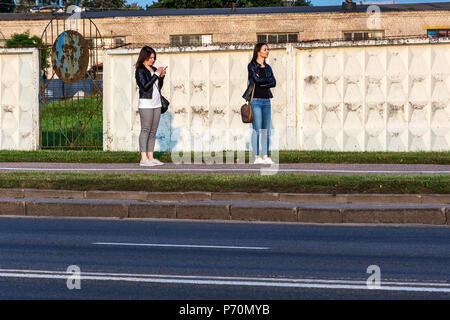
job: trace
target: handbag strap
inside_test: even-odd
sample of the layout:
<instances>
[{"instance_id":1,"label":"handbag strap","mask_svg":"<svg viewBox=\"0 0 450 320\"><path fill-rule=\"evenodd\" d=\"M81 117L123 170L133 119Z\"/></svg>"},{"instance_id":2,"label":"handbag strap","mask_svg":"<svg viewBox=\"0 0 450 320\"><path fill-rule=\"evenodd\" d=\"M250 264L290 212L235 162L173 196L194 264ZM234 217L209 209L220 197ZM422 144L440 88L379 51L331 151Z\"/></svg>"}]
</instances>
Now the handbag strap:
<instances>
[{"instance_id":1,"label":"handbag strap","mask_svg":"<svg viewBox=\"0 0 450 320\"><path fill-rule=\"evenodd\" d=\"M251 99L250 102L254 101L253 100L255 89L256 83L254 83L252 91Z\"/></svg>"}]
</instances>

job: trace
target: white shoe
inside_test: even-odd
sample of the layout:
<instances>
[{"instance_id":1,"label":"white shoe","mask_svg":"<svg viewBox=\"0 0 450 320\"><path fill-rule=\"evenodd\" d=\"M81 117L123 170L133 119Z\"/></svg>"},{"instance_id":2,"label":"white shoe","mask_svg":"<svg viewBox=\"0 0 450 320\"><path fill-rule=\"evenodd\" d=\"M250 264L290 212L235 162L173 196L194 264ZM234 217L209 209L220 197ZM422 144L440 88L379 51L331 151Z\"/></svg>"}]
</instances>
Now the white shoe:
<instances>
[{"instance_id":1,"label":"white shoe","mask_svg":"<svg viewBox=\"0 0 450 320\"><path fill-rule=\"evenodd\" d=\"M265 164L270 164L270 165L274 164L274 161L270 158L268 157L263 160Z\"/></svg>"},{"instance_id":2,"label":"white shoe","mask_svg":"<svg viewBox=\"0 0 450 320\"><path fill-rule=\"evenodd\" d=\"M155 166L155 163L154 163L149 160L145 161L140 161L140 166Z\"/></svg>"},{"instance_id":3,"label":"white shoe","mask_svg":"<svg viewBox=\"0 0 450 320\"><path fill-rule=\"evenodd\" d=\"M254 164L266 164L266 162L260 157L259 157L255 159Z\"/></svg>"},{"instance_id":4,"label":"white shoe","mask_svg":"<svg viewBox=\"0 0 450 320\"><path fill-rule=\"evenodd\" d=\"M156 165L161 165L165 164L157 159L154 159L150 161Z\"/></svg>"}]
</instances>

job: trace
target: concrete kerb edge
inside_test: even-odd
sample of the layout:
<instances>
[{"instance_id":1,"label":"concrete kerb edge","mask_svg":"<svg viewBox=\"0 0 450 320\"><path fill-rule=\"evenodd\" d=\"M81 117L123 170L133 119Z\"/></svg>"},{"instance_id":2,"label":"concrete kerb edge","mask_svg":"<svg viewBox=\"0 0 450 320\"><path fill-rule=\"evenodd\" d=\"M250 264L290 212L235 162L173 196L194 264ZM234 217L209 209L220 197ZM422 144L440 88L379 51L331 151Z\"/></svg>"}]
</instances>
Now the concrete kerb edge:
<instances>
[{"instance_id":1,"label":"concrete kerb edge","mask_svg":"<svg viewBox=\"0 0 450 320\"><path fill-rule=\"evenodd\" d=\"M343 214L344 209L340 209L329 208L331 209L323 208L307 208L297 207L297 215L299 223L327 223L340 224L344 223Z\"/></svg>"},{"instance_id":2,"label":"concrete kerb edge","mask_svg":"<svg viewBox=\"0 0 450 320\"><path fill-rule=\"evenodd\" d=\"M18 188L16 189L0 189L1 193L6 197L20 198L33 197L51 198L72 199L90 199L133 200L157 202L161 201L165 202L222 200L229 201L235 200L258 201L291 202L312 202L349 203L367 203L371 202L378 203L415 203L419 204L434 203L441 203L450 204L450 194L339 194L297 193L278 193L274 192L258 193L234 192L207 192L203 191L183 192L159 192L137 191L106 191L90 190L86 191L68 190L36 189L28 189Z\"/></svg>"},{"instance_id":3,"label":"concrete kerb edge","mask_svg":"<svg viewBox=\"0 0 450 320\"><path fill-rule=\"evenodd\" d=\"M343 223L370 224L414 224L437 225L446 225L448 221L445 211L449 209L444 207L445 208L438 208L410 209L404 208L398 209L382 208L376 209L372 208L368 209L364 208L341 209L343 216Z\"/></svg>"},{"instance_id":4,"label":"concrete kerb edge","mask_svg":"<svg viewBox=\"0 0 450 320\"><path fill-rule=\"evenodd\" d=\"M89 218L118 218L122 219L129 218L129 204L123 203L119 204L86 203L68 202L35 201L24 201L24 205L25 209L24 216L53 217L66 217ZM44 210L46 211L44 213L40 212Z\"/></svg>"},{"instance_id":5,"label":"concrete kerb edge","mask_svg":"<svg viewBox=\"0 0 450 320\"><path fill-rule=\"evenodd\" d=\"M175 206L175 219L211 220L231 220L231 204L218 204L210 205L199 202L199 203L184 204L176 203L172 204ZM210 211L209 213L205 213L205 209Z\"/></svg>"},{"instance_id":6,"label":"concrete kerb edge","mask_svg":"<svg viewBox=\"0 0 450 320\"><path fill-rule=\"evenodd\" d=\"M26 202L19 199L17 200L19 201L0 201L0 216L10 216L8 215L15 216L26 216Z\"/></svg>"},{"instance_id":7,"label":"concrete kerb edge","mask_svg":"<svg viewBox=\"0 0 450 320\"><path fill-rule=\"evenodd\" d=\"M290 205L286 206L265 207L260 205L259 206L245 205L236 205L230 204L230 220L245 221L262 221L285 222L299 222L298 215L299 207Z\"/></svg>"},{"instance_id":8,"label":"concrete kerb edge","mask_svg":"<svg viewBox=\"0 0 450 320\"><path fill-rule=\"evenodd\" d=\"M6 201L0 202L0 216L35 216L58 217L88 217L129 218L160 218L198 220L256 221L277 222L315 223L324 224L330 223L337 224L410 224L450 225L450 207L435 209L417 210L410 215L405 214L406 210L372 209L310 209L297 206L293 207L289 206L274 207L274 212L267 208L261 212L261 207L245 206L235 206L228 204L213 205L190 203L186 204L172 203L140 203L136 204L122 203L111 212L112 204L67 202L57 203L50 201L24 201L19 199L15 201ZM130 211L132 206L141 207L145 213L147 207L149 213L141 216L132 215ZM159 214L153 214L159 210L168 210L167 216L163 217ZM233 208L237 208L241 211L239 216L233 216ZM49 214L41 214L38 210L50 208ZM281 217L276 216L280 211L284 215ZM242 208L248 209L243 216ZM362 212L363 216L358 216L358 211ZM346 217L346 213L354 214ZM215 210L211 215L211 209ZM302 212L307 213L302 216Z\"/></svg>"}]
</instances>

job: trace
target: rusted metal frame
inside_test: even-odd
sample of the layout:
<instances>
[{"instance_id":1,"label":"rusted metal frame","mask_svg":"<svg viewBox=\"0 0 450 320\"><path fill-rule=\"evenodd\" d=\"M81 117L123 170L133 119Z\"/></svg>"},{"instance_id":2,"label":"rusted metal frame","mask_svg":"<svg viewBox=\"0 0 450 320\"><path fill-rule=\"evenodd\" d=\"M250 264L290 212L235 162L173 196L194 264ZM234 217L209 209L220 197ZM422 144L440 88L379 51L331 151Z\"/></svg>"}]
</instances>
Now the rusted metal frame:
<instances>
[{"instance_id":1,"label":"rusted metal frame","mask_svg":"<svg viewBox=\"0 0 450 320\"><path fill-rule=\"evenodd\" d=\"M97 28L96 31L96 47L97 45L97 39L100 39L101 43L100 42L100 46L103 50L103 45L101 37L99 34ZM98 48L97 46L96 54L95 56L97 60L96 63L96 71L98 71L99 61L98 62L98 57L99 51L98 53ZM98 141L99 137L98 136L95 140L93 136L93 141L95 145L98 145ZM99 119L97 116L96 121L96 128L99 128ZM102 102L101 98L100 101ZM92 128L94 127L93 125ZM97 112L96 110L95 112Z\"/></svg>"},{"instance_id":2,"label":"rusted metal frame","mask_svg":"<svg viewBox=\"0 0 450 320\"><path fill-rule=\"evenodd\" d=\"M95 58L97 54L97 39L92 37L92 23L90 23L90 38L93 44L93 51L91 67L94 67L95 65ZM90 139L89 139L92 144L94 144L93 129L93 123L91 126L90 135ZM90 107L89 111L92 112L93 105L92 101L90 101L89 106ZM88 121L86 121L85 127L86 129L86 125L91 121L89 119ZM91 117L89 118L92 118L93 114L91 112Z\"/></svg>"},{"instance_id":3,"label":"rusted metal frame","mask_svg":"<svg viewBox=\"0 0 450 320\"><path fill-rule=\"evenodd\" d=\"M94 125L95 123L93 119L94 116L98 110L101 104L102 98L95 108L90 109L90 115L88 119L84 118L84 125L81 131L79 132L77 137L73 140L73 144L75 144L84 132L84 139L85 143L84 144L87 148L86 143L88 129L87 126L90 125L91 127L91 133L89 141L92 143L92 147L99 147L98 140L100 139L95 139L94 134ZM98 50L97 41L100 35L97 29L95 32L95 36L96 37L92 38L92 20L89 27L90 33L90 38L93 45L92 55L90 55L91 65L91 70L95 70L95 67L98 67ZM94 101L90 101L88 106L94 106ZM88 112L83 112L83 116L87 116ZM84 108L86 105L86 99L84 99ZM97 119L96 123L98 128L99 120ZM95 81L94 84L96 86Z\"/></svg>"},{"instance_id":4,"label":"rusted metal frame","mask_svg":"<svg viewBox=\"0 0 450 320\"><path fill-rule=\"evenodd\" d=\"M84 98L83 101L83 109L82 116L83 122L85 121L86 107L86 98ZM84 38L86 34L86 30L85 23L86 19L83 19L83 34ZM87 136L85 132L84 134L84 138L83 145L86 146L86 138ZM90 49L88 45L88 52L90 56ZM87 92L87 90L86 90L83 92Z\"/></svg>"},{"instance_id":5,"label":"rusted metal frame","mask_svg":"<svg viewBox=\"0 0 450 320\"><path fill-rule=\"evenodd\" d=\"M94 112L92 112L90 116L88 121L85 124L83 128L83 132L86 128L86 127L91 121L93 117L97 111L100 105L102 104L102 100L100 99L96 106L94 110ZM93 128L93 126L90 127ZM94 142L93 140L91 141ZM93 138L93 136L91 137ZM77 138L78 140L78 137Z\"/></svg>"},{"instance_id":6,"label":"rusted metal frame","mask_svg":"<svg viewBox=\"0 0 450 320\"><path fill-rule=\"evenodd\" d=\"M63 135L66 141L70 143L67 135L69 135L68 129L69 119L72 119L72 128L74 128L76 118L75 111L73 104L73 98L71 102L67 101L64 88L64 82L61 78L61 81L56 84L63 92L63 101L59 100L51 102L55 110L48 108L45 110L49 116L52 116L52 123L55 130L56 128L56 119L55 112L58 116L63 114L61 108L65 107L65 120L60 117L59 126L60 132L59 147L66 147L62 143L62 139L61 135ZM83 97L82 115L85 121L85 123L81 131L77 135L77 139L73 139L74 134L72 130L72 139L73 143L69 147L76 147L75 145L81 135L84 134L84 146L78 145L77 147L95 148L99 146L98 142L100 138L94 139L94 124L93 117L96 113L101 105L102 99L96 95L95 96L97 103L90 101L93 108L87 108L87 101L86 97ZM92 59L92 69L95 73L99 71L94 68L98 67L98 58L97 53L98 47L97 42L99 37L101 39L100 33L96 27L94 39L92 37L92 24L96 25L89 19L90 23L90 38L95 41ZM56 22L57 35L59 35L60 22L58 18L55 18L49 23L53 38L53 23ZM87 137L86 130L88 124L92 124L91 129L91 141L86 141ZM93 88L95 92L99 91L100 86L93 80ZM81 111L80 101L80 97L76 97L78 102L76 111ZM85 20L83 18L83 36L85 36L86 31ZM48 138L46 148L57 148L57 145L50 146ZM82 85L84 92L87 92L86 81L84 81ZM46 100L45 89L44 90L42 100ZM47 32L48 26L44 31L45 37L48 37ZM65 19L61 22L63 25L63 29L65 29ZM48 124L49 119L47 117L47 136L49 127ZM98 127L101 119L97 119L96 123ZM54 137L53 142L56 142L55 131L53 131ZM54 91L55 82L52 80L52 87ZM65 128L67 134L63 133L61 128ZM70 103L72 104L71 110L67 110ZM48 84L43 83L43 88L48 87ZM86 119L89 111L91 111L89 119ZM51 80L53 78L56 72L53 72Z\"/></svg>"}]
</instances>

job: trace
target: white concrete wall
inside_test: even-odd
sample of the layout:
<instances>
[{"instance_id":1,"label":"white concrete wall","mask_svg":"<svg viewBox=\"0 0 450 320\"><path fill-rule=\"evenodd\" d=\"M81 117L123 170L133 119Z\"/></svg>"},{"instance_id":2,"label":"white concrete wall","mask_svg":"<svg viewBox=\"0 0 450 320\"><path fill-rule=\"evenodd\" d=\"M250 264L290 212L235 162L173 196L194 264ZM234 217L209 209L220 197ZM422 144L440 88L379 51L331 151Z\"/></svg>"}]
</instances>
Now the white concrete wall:
<instances>
[{"instance_id":1,"label":"white concrete wall","mask_svg":"<svg viewBox=\"0 0 450 320\"><path fill-rule=\"evenodd\" d=\"M247 66L252 54L252 47L236 49L207 48L193 48L184 52L168 49L157 54L156 66L169 66L162 92L171 104L167 113L162 116L157 136L156 150L221 150L228 148L248 149L250 124L243 124L240 115L240 107L245 101L241 98L247 84ZM138 150L138 138L140 131L140 122L137 105L139 96L134 76L134 64L138 58L139 49L107 50L104 60L104 150ZM287 107L288 103L295 96L287 94L295 69L288 64L295 59L288 59L287 48L282 48L271 51L269 62L275 71L278 84L273 91L275 98L272 102L274 127L283 132L283 145L286 149L287 126L296 127L295 119L286 115L295 115L295 104L290 103L290 111ZM295 149L295 133L290 145ZM289 48L290 56L294 49ZM228 140L221 139L228 135ZM238 146L233 147L234 140Z\"/></svg>"},{"instance_id":2,"label":"white concrete wall","mask_svg":"<svg viewBox=\"0 0 450 320\"><path fill-rule=\"evenodd\" d=\"M413 44L323 48L305 48L297 52L297 87L298 111L297 124L298 148L307 150L312 149L345 151L433 151L450 150L450 43L434 44Z\"/></svg>"},{"instance_id":3,"label":"white concrete wall","mask_svg":"<svg viewBox=\"0 0 450 320\"><path fill-rule=\"evenodd\" d=\"M268 62L273 68L277 81L272 102L272 126L278 137L275 144L280 149L354 151L383 151L450 150L450 42L431 44L429 39L407 41L364 41L357 43L312 43L272 46ZM156 150L196 150L249 149L251 124L242 124L240 117L240 106L245 102L241 97L247 85L247 65L252 53L252 46L226 47L211 46L200 48L168 48L158 51L156 66L169 66L162 94L172 102L169 111L162 116L157 136ZM120 150L137 151L140 123L137 106L138 90L134 77L134 65L140 49L117 49L104 52L104 150Z\"/></svg>"},{"instance_id":4,"label":"white concrete wall","mask_svg":"<svg viewBox=\"0 0 450 320\"><path fill-rule=\"evenodd\" d=\"M0 149L15 150L35 150L39 148L39 100L38 96L39 80L39 66L38 49L0 49Z\"/></svg>"}]
</instances>

